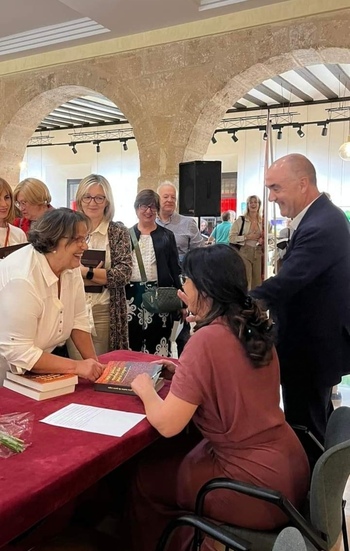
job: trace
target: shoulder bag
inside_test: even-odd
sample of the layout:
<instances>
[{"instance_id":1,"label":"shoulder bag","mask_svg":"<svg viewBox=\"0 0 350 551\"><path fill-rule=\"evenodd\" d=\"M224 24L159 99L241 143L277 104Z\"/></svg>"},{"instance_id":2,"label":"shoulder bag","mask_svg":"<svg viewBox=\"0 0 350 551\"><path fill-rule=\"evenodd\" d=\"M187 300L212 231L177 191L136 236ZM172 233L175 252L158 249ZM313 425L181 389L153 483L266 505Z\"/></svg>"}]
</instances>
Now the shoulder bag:
<instances>
[{"instance_id":1,"label":"shoulder bag","mask_svg":"<svg viewBox=\"0 0 350 551\"><path fill-rule=\"evenodd\" d=\"M177 295L177 289L173 287L160 287L148 283L140 248L134 229L130 228L130 235L134 248L141 276L141 280L145 285L146 290L142 295L142 300L144 308L151 313L167 313L179 310L183 307L182 302Z\"/></svg>"},{"instance_id":2,"label":"shoulder bag","mask_svg":"<svg viewBox=\"0 0 350 551\"><path fill-rule=\"evenodd\" d=\"M244 216L241 216L242 222L240 230L238 234L240 237L243 235L243 231L245 222L245 220ZM243 243L230 243L230 245L234 248L239 251L240 249L243 245Z\"/></svg>"}]
</instances>

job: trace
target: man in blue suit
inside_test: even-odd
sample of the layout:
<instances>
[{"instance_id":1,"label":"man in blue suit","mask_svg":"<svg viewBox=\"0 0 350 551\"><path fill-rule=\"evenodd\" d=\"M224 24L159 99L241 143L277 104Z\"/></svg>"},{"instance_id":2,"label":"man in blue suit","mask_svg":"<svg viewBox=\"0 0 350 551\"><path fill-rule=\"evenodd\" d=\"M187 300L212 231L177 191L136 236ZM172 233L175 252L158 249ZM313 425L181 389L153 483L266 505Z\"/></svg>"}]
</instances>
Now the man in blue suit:
<instances>
[{"instance_id":1,"label":"man in blue suit","mask_svg":"<svg viewBox=\"0 0 350 551\"><path fill-rule=\"evenodd\" d=\"M327 420L333 408L331 400L332 387L340 382L342 375L350 372L350 237L349 224L343 212L332 203L326 196L318 191L315 168L307 158L298 154L291 154L276 160L268 170L265 184L269 191L269 200L277 203L283 216L291 218L291 239L281 268L276 276L268 279L250 293L256 298L262 300L276 318L278 327L278 342L277 347L280 363L282 391L286 418L289 423L305 425L323 443Z\"/></svg>"}]
</instances>

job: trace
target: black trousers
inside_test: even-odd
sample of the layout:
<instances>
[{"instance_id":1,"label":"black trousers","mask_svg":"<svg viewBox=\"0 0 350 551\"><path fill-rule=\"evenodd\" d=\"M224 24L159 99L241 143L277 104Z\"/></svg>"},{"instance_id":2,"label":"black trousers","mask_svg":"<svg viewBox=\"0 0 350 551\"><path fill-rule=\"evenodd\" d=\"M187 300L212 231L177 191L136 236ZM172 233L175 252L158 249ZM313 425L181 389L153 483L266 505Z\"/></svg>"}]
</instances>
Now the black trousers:
<instances>
[{"instance_id":1,"label":"black trousers","mask_svg":"<svg viewBox=\"0 0 350 551\"><path fill-rule=\"evenodd\" d=\"M332 387L303 382L286 382L282 384L282 393L284 405L284 410L287 422L291 425L304 425L313 434L323 446L324 440L326 427L329 417L333 410L333 405L331 399L332 391ZM296 431L302 443L309 458L310 464L313 467L318 458L321 454L321 450L315 444L309 436Z\"/></svg>"}]
</instances>

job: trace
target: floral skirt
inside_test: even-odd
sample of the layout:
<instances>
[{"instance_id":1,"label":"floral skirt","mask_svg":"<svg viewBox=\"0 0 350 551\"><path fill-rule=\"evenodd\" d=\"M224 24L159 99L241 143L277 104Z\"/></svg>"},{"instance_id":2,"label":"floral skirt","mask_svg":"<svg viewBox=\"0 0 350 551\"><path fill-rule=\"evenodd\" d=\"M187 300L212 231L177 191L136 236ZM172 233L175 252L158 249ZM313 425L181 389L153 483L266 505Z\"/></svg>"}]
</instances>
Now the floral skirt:
<instances>
[{"instance_id":1,"label":"floral skirt","mask_svg":"<svg viewBox=\"0 0 350 551\"><path fill-rule=\"evenodd\" d=\"M126 285L126 293L128 316L129 346L131 350L162 356L170 356L170 342L169 340L173 323L172 315L168 313L156 314L151 313L143 308L142 299L142 295L145 291L145 284L140 282L134 282ZM156 282L147 282L152 283L156 284Z\"/></svg>"}]
</instances>

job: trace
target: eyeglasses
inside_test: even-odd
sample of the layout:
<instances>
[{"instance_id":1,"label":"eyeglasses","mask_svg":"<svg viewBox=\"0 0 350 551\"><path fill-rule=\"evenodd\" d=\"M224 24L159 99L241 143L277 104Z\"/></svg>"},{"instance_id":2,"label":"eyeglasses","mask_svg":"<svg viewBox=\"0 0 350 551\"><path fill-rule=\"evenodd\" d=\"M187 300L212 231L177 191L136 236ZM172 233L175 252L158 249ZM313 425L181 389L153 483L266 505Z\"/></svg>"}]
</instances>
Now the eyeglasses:
<instances>
[{"instance_id":1,"label":"eyeglasses","mask_svg":"<svg viewBox=\"0 0 350 551\"><path fill-rule=\"evenodd\" d=\"M154 204L148 205L144 204L140 204L139 207L139 208L141 212L146 212L149 208L153 214L154 213L158 211L158 209L156 205Z\"/></svg>"},{"instance_id":2,"label":"eyeglasses","mask_svg":"<svg viewBox=\"0 0 350 551\"><path fill-rule=\"evenodd\" d=\"M29 201L16 201L15 204L16 207L19 208L25 208L27 206L28 202Z\"/></svg>"},{"instance_id":3,"label":"eyeglasses","mask_svg":"<svg viewBox=\"0 0 350 551\"><path fill-rule=\"evenodd\" d=\"M67 239L68 239L72 242L74 242L81 245L90 243L89 242L91 237L90 233L85 236L80 236L71 238L67 236L62 236Z\"/></svg>"},{"instance_id":4,"label":"eyeglasses","mask_svg":"<svg viewBox=\"0 0 350 551\"><path fill-rule=\"evenodd\" d=\"M86 204L90 204L93 199L97 205L103 204L106 198L105 196L101 195L92 196L88 194L87 194L82 197L82 202Z\"/></svg>"},{"instance_id":5,"label":"eyeglasses","mask_svg":"<svg viewBox=\"0 0 350 551\"><path fill-rule=\"evenodd\" d=\"M189 277L183 274L180 274L179 279L180 277L180 282L182 286L184 285L188 278Z\"/></svg>"}]
</instances>

